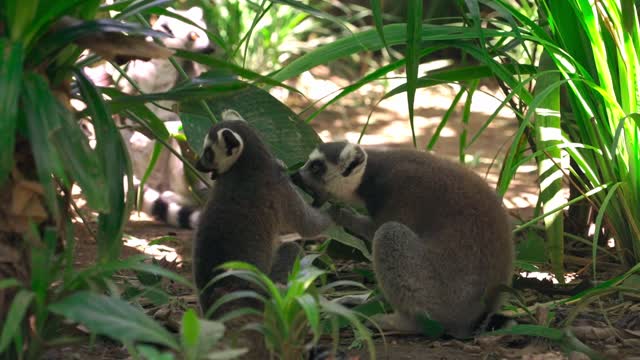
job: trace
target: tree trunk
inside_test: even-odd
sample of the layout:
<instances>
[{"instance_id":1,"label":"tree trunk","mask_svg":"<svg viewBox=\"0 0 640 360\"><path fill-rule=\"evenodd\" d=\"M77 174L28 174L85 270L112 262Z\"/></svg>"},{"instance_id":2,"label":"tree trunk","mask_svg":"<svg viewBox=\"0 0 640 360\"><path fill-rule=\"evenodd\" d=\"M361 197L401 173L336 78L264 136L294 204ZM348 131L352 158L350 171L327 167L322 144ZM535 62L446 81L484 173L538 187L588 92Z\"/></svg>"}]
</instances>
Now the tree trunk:
<instances>
[{"instance_id":1,"label":"tree trunk","mask_svg":"<svg viewBox=\"0 0 640 360\"><path fill-rule=\"evenodd\" d=\"M8 179L0 185L0 280L14 279L29 288L30 270L30 256L29 248L23 240L24 235L32 225L37 225L51 219L47 212L42 194L42 188L37 178L35 164L28 142L19 136L16 140L16 145L14 158L15 164L14 168ZM14 287L0 288L0 324L3 324L14 297L18 289Z\"/></svg>"}]
</instances>

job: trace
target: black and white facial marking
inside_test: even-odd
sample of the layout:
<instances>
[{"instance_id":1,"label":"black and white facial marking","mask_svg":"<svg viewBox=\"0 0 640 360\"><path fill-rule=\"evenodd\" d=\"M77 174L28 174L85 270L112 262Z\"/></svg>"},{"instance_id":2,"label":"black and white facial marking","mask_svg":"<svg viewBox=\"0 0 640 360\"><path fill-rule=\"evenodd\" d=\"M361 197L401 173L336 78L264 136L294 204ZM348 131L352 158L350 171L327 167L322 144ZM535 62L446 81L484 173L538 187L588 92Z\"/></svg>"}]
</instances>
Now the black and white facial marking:
<instances>
[{"instance_id":1,"label":"black and white facial marking","mask_svg":"<svg viewBox=\"0 0 640 360\"><path fill-rule=\"evenodd\" d=\"M319 145L309 156L308 161L297 173L292 176L292 181L314 195L314 206L320 206L330 197L343 201L360 203L355 191L360 186L366 165L367 154L360 146L346 142L334 142Z\"/></svg>"},{"instance_id":2,"label":"black and white facial marking","mask_svg":"<svg viewBox=\"0 0 640 360\"><path fill-rule=\"evenodd\" d=\"M228 128L223 128L216 130L212 129L209 134L205 137L203 149L202 153L195 166L196 169L202 172L211 172L211 178L214 179L220 175L228 171L239 158L244 148L244 143L240 135Z\"/></svg>"},{"instance_id":3,"label":"black and white facial marking","mask_svg":"<svg viewBox=\"0 0 640 360\"><path fill-rule=\"evenodd\" d=\"M215 52L216 48L209 40L207 34L202 29L207 27L204 21L203 9L197 7L193 7L188 10L176 10L168 7L168 11L184 17L194 22L197 26L183 22L173 17L163 15L157 18L151 27L155 30L162 31L172 36L163 40L164 45L170 48L181 49L187 49L196 52L200 52L209 54Z\"/></svg>"}]
</instances>

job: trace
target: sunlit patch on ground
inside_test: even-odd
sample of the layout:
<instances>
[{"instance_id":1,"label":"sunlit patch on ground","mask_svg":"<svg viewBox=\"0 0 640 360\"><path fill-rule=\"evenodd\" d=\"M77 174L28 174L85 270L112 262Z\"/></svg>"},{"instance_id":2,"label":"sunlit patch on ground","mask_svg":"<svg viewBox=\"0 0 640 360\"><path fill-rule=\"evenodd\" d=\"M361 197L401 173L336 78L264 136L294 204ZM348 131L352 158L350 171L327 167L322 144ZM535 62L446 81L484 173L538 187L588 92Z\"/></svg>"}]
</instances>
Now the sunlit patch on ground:
<instances>
[{"instance_id":1,"label":"sunlit patch on ground","mask_svg":"<svg viewBox=\"0 0 640 360\"><path fill-rule=\"evenodd\" d=\"M151 221L155 221L152 217L145 213L141 211L134 211L130 214L129 221L134 222L138 222L142 221L146 222Z\"/></svg>"},{"instance_id":2,"label":"sunlit patch on ground","mask_svg":"<svg viewBox=\"0 0 640 360\"><path fill-rule=\"evenodd\" d=\"M158 260L162 260L163 259L171 263L182 263L182 257L175 248L161 244L153 244L153 241L138 238L128 235L124 236L124 245L133 248Z\"/></svg>"},{"instance_id":3,"label":"sunlit patch on ground","mask_svg":"<svg viewBox=\"0 0 640 360\"><path fill-rule=\"evenodd\" d=\"M555 284L559 283L558 279L552 274L548 272L520 272L520 276L524 278L534 278L540 280L547 280L551 281ZM566 273L564 276L564 280L567 285L578 278L578 274L574 272L572 273Z\"/></svg>"}]
</instances>

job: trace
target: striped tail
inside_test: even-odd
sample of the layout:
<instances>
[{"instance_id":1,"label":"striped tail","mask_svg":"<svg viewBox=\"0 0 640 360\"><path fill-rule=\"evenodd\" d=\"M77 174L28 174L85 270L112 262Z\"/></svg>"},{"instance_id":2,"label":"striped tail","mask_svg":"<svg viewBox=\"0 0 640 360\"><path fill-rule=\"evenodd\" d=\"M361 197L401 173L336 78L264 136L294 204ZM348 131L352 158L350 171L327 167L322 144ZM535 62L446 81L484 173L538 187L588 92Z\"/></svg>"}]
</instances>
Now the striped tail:
<instances>
[{"instance_id":1,"label":"striped tail","mask_svg":"<svg viewBox=\"0 0 640 360\"><path fill-rule=\"evenodd\" d=\"M185 202L181 196L171 191L166 191L161 193L147 186L144 186L140 210L151 216L158 221L162 222L175 227L190 229L196 229L201 212L200 208L189 205L183 205Z\"/></svg>"}]
</instances>

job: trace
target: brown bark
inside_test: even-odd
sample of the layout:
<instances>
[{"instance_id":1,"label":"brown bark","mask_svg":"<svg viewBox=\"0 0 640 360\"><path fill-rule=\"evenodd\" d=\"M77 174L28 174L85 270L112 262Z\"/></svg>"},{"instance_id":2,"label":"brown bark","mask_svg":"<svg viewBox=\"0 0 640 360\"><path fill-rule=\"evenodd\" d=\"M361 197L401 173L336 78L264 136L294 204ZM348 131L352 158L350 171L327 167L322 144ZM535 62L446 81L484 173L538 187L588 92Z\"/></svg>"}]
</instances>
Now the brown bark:
<instances>
[{"instance_id":1,"label":"brown bark","mask_svg":"<svg viewBox=\"0 0 640 360\"><path fill-rule=\"evenodd\" d=\"M29 281L29 266L30 262L28 245L23 241L23 235L29 228L29 223L38 225L49 218L44 203L41 186L37 180L35 165L28 142L22 138L18 138L14 157L15 167L7 180L0 185L0 280L9 279L14 279L27 286ZM2 324L11 305L13 299L17 292L17 287L0 289L0 324Z\"/></svg>"}]
</instances>

